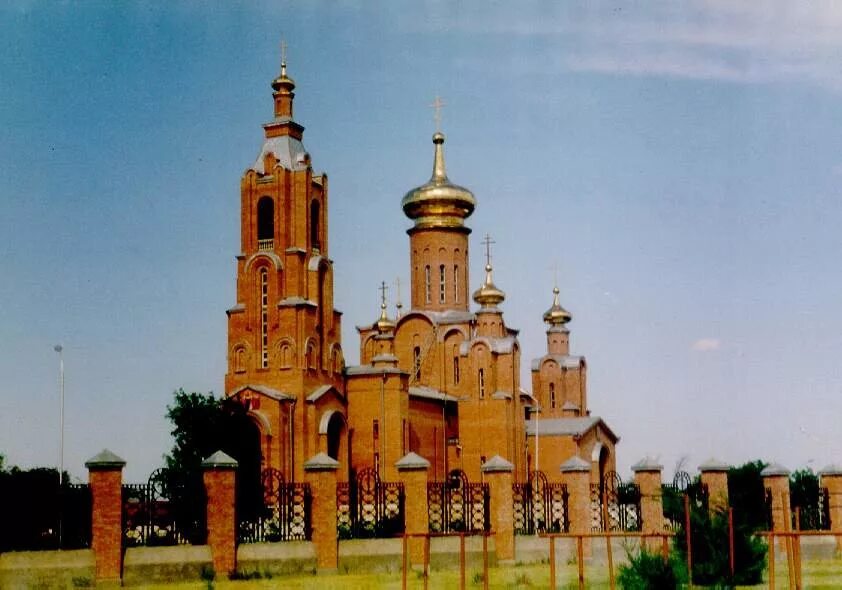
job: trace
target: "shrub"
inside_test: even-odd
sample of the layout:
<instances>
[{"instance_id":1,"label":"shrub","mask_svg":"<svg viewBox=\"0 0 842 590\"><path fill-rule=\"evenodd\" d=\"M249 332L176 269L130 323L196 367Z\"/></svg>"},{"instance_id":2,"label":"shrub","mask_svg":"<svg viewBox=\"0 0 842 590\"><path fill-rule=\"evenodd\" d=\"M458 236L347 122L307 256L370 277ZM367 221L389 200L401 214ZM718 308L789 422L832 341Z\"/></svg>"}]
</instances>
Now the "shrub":
<instances>
[{"instance_id":1,"label":"shrub","mask_svg":"<svg viewBox=\"0 0 842 590\"><path fill-rule=\"evenodd\" d=\"M617 580L621 588L625 590L673 590L686 580L686 572L674 551L666 561L662 554L641 548L637 553L627 552L629 563L620 566Z\"/></svg>"}]
</instances>

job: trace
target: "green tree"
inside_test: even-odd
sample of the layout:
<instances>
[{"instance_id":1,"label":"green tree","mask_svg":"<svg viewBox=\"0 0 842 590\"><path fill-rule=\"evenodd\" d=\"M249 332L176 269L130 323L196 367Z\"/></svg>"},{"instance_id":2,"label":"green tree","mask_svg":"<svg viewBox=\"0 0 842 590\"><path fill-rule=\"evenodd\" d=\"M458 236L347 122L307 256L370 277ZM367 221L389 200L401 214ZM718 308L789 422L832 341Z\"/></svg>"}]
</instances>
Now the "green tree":
<instances>
[{"instance_id":1,"label":"green tree","mask_svg":"<svg viewBox=\"0 0 842 590\"><path fill-rule=\"evenodd\" d=\"M815 530L821 527L821 512L819 503L820 487L819 477L810 468L794 471L790 477L790 495L794 519L796 507L800 516L798 527L805 530Z\"/></svg>"},{"instance_id":2,"label":"green tree","mask_svg":"<svg viewBox=\"0 0 842 590\"><path fill-rule=\"evenodd\" d=\"M238 461L237 478L237 503L238 513L241 518L253 518L262 507L262 489L260 477L261 456L257 428L247 414L245 407L236 400L228 398L220 399L209 393L186 392L181 388L174 393L174 402L167 407L167 417L172 424L173 448L165 458L169 478L172 486L181 489L185 501L182 507L185 512L195 512L194 518L202 515L198 512L204 509L204 503L194 501L204 493L202 461L216 451L221 450Z\"/></svg>"}]
</instances>

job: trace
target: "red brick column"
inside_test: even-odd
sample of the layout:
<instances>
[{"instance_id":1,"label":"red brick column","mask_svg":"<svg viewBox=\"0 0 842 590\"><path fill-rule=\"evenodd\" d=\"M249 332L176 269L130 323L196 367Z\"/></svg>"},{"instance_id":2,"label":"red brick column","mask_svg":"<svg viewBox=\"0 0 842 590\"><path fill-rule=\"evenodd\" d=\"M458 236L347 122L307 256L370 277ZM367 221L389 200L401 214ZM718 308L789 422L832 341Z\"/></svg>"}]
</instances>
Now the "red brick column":
<instances>
[{"instance_id":1,"label":"red brick column","mask_svg":"<svg viewBox=\"0 0 842 590\"><path fill-rule=\"evenodd\" d=\"M791 528L788 524L787 519L790 518L790 511L789 470L778 464L771 464L761 471L765 489L772 491L772 531L785 531Z\"/></svg>"},{"instance_id":2,"label":"red brick column","mask_svg":"<svg viewBox=\"0 0 842 590\"><path fill-rule=\"evenodd\" d=\"M89 460L85 464L89 471L89 479L92 501L92 535L91 546L94 552L96 577L97 582L119 582L121 578L122 560L122 471L126 461L106 449Z\"/></svg>"},{"instance_id":3,"label":"red brick column","mask_svg":"<svg viewBox=\"0 0 842 590\"><path fill-rule=\"evenodd\" d=\"M405 533L410 534L423 534L429 531L429 523L427 489L429 461L411 451L394 464L400 479L404 486L405 500L404 506L405 522ZM424 554L424 538L408 538L409 565L422 565Z\"/></svg>"},{"instance_id":4,"label":"red brick column","mask_svg":"<svg viewBox=\"0 0 842 590\"><path fill-rule=\"evenodd\" d=\"M496 553L499 563L514 562L513 492L512 487L513 481L513 464L498 455L497 454L480 467L489 486L490 500L490 524L495 537Z\"/></svg>"},{"instance_id":5,"label":"red brick column","mask_svg":"<svg viewBox=\"0 0 842 590\"><path fill-rule=\"evenodd\" d=\"M236 496L235 492L237 461L220 450L203 461L202 466L207 498L207 543L211 549L214 570L217 575L226 576L234 572L236 568L236 514L235 510Z\"/></svg>"},{"instance_id":6,"label":"red brick column","mask_svg":"<svg viewBox=\"0 0 842 590\"><path fill-rule=\"evenodd\" d=\"M560 466L562 481L567 486L568 496L568 512L569 532L574 534L587 533L591 531L590 472L591 468L590 464L577 456L573 456Z\"/></svg>"},{"instance_id":7,"label":"red brick column","mask_svg":"<svg viewBox=\"0 0 842 590\"><path fill-rule=\"evenodd\" d=\"M317 570L321 573L332 573L338 570L337 509L337 470L339 466L339 462L324 453L319 453L304 463L305 477L311 487L312 498L311 509L312 538L317 558Z\"/></svg>"},{"instance_id":8,"label":"red brick column","mask_svg":"<svg viewBox=\"0 0 842 590\"><path fill-rule=\"evenodd\" d=\"M699 470L701 473L701 483L707 487L709 508L711 513L718 510L725 510L729 507L728 484L728 475L729 465L715 459L711 459L699 466Z\"/></svg>"},{"instance_id":9,"label":"red brick column","mask_svg":"<svg viewBox=\"0 0 842 590\"><path fill-rule=\"evenodd\" d=\"M842 466L834 465L829 465L820 471L821 481L821 486L828 489L829 501L829 510L831 529L837 536L837 552L842 551Z\"/></svg>"},{"instance_id":10,"label":"red brick column","mask_svg":"<svg viewBox=\"0 0 842 590\"><path fill-rule=\"evenodd\" d=\"M641 532L646 533L662 533L664 529L662 494L662 482L661 477L663 466L651 459L643 459L631 467L634 474L634 481L638 485L641 497L640 509L641 513Z\"/></svg>"}]
</instances>

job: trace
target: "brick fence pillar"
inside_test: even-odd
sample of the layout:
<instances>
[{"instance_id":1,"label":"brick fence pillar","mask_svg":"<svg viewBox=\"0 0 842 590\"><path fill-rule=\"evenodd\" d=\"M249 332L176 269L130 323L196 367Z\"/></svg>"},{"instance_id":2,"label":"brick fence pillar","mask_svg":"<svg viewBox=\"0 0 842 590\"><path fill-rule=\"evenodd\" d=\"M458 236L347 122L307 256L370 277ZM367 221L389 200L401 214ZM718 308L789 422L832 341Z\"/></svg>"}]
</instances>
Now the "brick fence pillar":
<instances>
[{"instance_id":1,"label":"brick fence pillar","mask_svg":"<svg viewBox=\"0 0 842 590\"><path fill-rule=\"evenodd\" d=\"M590 532L592 527L591 518L590 477L591 464L574 455L560 466L562 481L567 486L568 496L567 517L570 533L581 534Z\"/></svg>"},{"instance_id":2,"label":"brick fence pillar","mask_svg":"<svg viewBox=\"0 0 842 590\"><path fill-rule=\"evenodd\" d=\"M490 500L490 522L495 538L496 555L499 562L506 563L514 562L513 488L513 464L496 454L480 467L489 486Z\"/></svg>"},{"instance_id":3,"label":"brick fence pillar","mask_svg":"<svg viewBox=\"0 0 842 590\"><path fill-rule=\"evenodd\" d=\"M781 465L772 463L761 471L765 490L771 491L772 499L771 505L772 511L772 531L785 531L791 528L787 520L790 514L790 500L789 479L790 471Z\"/></svg>"},{"instance_id":4,"label":"brick fence pillar","mask_svg":"<svg viewBox=\"0 0 842 590\"><path fill-rule=\"evenodd\" d=\"M227 576L236 570L236 477L237 461L220 450L202 462L204 484L206 489L207 501L207 543L211 549L214 570L216 574Z\"/></svg>"},{"instance_id":5,"label":"brick fence pillar","mask_svg":"<svg viewBox=\"0 0 842 590\"><path fill-rule=\"evenodd\" d=\"M652 459L643 459L632 466L635 482L639 488L640 496L641 531L648 534L664 532L664 522L662 496L662 482L661 477L663 466Z\"/></svg>"},{"instance_id":6,"label":"brick fence pillar","mask_svg":"<svg viewBox=\"0 0 842 590\"><path fill-rule=\"evenodd\" d=\"M92 501L91 524L91 544L95 557L95 573L97 582L119 582L121 578L122 562L122 471L126 461L106 449L87 461L85 465L89 472L89 481Z\"/></svg>"},{"instance_id":7,"label":"brick fence pillar","mask_svg":"<svg viewBox=\"0 0 842 590\"><path fill-rule=\"evenodd\" d=\"M428 499L427 492L429 461L411 451L394 464L400 479L404 486L405 502L404 506L405 524L405 533L410 534L424 534L428 532L429 528ZM424 538L408 538L409 565L422 565L424 554Z\"/></svg>"},{"instance_id":8,"label":"brick fence pillar","mask_svg":"<svg viewBox=\"0 0 842 590\"><path fill-rule=\"evenodd\" d=\"M699 466L702 484L707 487L708 497L708 506L711 513L720 510L727 510L729 506L728 485L728 477L729 465L715 459L710 459Z\"/></svg>"},{"instance_id":9,"label":"brick fence pillar","mask_svg":"<svg viewBox=\"0 0 842 590\"><path fill-rule=\"evenodd\" d=\"M821 486L828 489L829 503L830 530L836 534L837 552L842 551L842 466L835 465L829 465L820 471L821 481Z\"/></svg>"},{"instance_id":10,"label":"brick fence pillar","mask_svg":"<svg viewBox=\"0 0 842 590\"><path fill-rule=\"evenodd\" d=\"M337 509L337 470L339 466L339 462L324 453L319 453L304 463L305 476L311 487L312 496L311 511L312 537L317 558L317 569L319 573L330 573L338 571Z\"/></svg>"}]
</instances>

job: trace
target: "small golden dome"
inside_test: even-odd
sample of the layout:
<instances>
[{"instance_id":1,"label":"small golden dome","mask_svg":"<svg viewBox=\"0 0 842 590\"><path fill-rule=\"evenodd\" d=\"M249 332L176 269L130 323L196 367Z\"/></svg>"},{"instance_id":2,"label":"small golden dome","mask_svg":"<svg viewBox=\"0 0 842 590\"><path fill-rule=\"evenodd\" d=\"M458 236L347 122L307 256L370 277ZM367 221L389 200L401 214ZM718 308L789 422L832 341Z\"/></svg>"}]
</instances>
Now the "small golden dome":
<instances>
[{"instance_id":1,"label":"small golden dome","mask_svg":"<svg viewBox=\"0 0 842 590\"><path fill-rule=\"evenodd\" d=\"M376 329L381 333L393 331L397 324L387 316L386 309L386 305L384 301L381 305L381 311L380 316L375 325Z\"/></svg>"},{"instance_id":2,"label":"small golden dome","mask_svg":"<svg viewBox=\"0 0 842 590\"><path fill-rule=\"evenodd\" d=\"M473 293L473 300L483 307L494 307L505 300L505 293L495 286L492 279L492 267L488 263L485 268L486 272L485 280L482 286Z\"/></svg>"},{"instance_id":3,"label":"small golden dome","mask_svg":"<svg viewBox=\"0 0 842 590\"><path fill-rule=\"evenodd\" d=\"M275 92L280 92L282 88L287 91L292 91L295 87L295 81L287 75L285 60L281 65L281 73L279 77L273 80L271 85Z\"/></svg>"},{"instance_id":4,"label":"small golden dome","mask_svg":"<svg viewBox=\"0 0 842 590\"><path fill-rule=\"evenodd\" d=\"M559 291L558 287L554 287L553 291L554 295L552 307L543 314L543 320L547 323L554 326L565 324L572 320L572 315L560 305L559 298Z\"/></svg>"},{"instance_id":5,"label":"small golden dome","mask_svg":"<svg viewBox=\"0 0 842 590\"><path fill-rule=\"evenodd\" d=\"M434 164L432 176L427 183L411 190L403 198L401 204L405 214L415 221L415 228L421 229L438 227L447 228L462 227L464 219L471 215L476 205L476 201L473 195L468 189L451 183L446 175L443 151L444 135L438 131L433 135L434 151Z\"/></svg>"}]
</instances>

